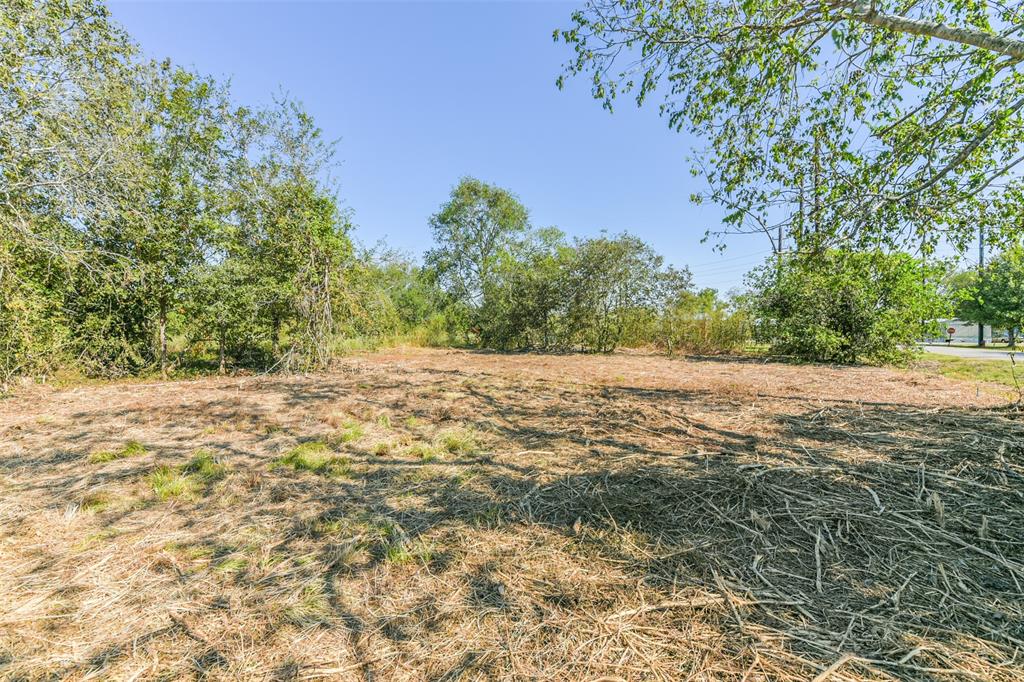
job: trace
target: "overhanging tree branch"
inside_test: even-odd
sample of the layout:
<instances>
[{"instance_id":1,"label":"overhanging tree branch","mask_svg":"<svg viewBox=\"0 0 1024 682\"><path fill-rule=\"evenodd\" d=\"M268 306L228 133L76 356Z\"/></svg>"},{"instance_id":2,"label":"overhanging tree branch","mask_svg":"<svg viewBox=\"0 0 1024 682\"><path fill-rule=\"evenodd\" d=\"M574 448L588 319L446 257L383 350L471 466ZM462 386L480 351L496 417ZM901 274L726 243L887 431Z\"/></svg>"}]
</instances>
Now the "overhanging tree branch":
<instances>
[{"instance_id":1,"label":"overhanging tree branch","mask_svg":"<svg viewBox=\"0 0 1024 682\"><path fill-rule=\"evenodd\" d=\"M858 2L854 7L854 12L851 18L876 27L892 31L925 37L931 37L960 44L973 46L992 52L1009 56L1017 60L1024 60L1024 41L969 28L955 27L936 22L922 21L899 15L881 14L867 2Z\"/></svg>"}]
</instances>

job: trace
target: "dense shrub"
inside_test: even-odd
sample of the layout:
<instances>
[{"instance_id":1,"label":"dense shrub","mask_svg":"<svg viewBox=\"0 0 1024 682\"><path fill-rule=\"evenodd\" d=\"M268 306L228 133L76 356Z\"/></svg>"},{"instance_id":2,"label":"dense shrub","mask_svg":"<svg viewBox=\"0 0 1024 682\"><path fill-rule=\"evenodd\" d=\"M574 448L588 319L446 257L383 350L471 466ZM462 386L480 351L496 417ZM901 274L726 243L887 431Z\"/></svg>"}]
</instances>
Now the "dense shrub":
<instances>
[{"instance_id":1,"label":"dense shrub","mask_svg":"<svg viewBox=\"0 0 1024 682\"><path fill-rule=\"evenodd\" d=\"M818 253L792 256L778 262L772 261L750 275L751 300L757 338L771 345L772 352L815 361L851 363L864 361L878 363L903 362L916 352L916 345L929 321L946 315L948 306L936 289L940 268L928 266L907 254L878 251L860 252L841 250L831 250Z\"/></svg>"}]
</instances>

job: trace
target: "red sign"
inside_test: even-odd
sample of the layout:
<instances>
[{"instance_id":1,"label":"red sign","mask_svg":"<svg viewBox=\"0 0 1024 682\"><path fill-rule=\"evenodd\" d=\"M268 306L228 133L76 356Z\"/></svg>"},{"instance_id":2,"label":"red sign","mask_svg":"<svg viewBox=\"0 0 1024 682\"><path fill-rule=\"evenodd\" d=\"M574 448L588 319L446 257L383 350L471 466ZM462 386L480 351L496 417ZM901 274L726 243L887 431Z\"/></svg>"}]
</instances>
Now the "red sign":
<instances>
[{"instance_id":1,"label":"red sign","mask_svg":"<svg viewBox=\"0 0 1024 682\"><path fill-rule=\"evenodd\" d=\"M956 328L954 327L950 327L946 330L949 335L953 335L956 331Z\"/></svg>"}]
</instances>

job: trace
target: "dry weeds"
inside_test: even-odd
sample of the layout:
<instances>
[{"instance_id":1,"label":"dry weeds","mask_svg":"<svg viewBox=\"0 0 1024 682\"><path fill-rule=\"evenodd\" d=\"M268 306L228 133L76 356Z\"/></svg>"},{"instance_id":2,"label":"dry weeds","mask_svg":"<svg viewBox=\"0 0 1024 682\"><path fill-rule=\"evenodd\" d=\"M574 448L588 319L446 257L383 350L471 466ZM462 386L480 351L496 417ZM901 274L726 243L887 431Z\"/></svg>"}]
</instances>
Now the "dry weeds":
<instances>
[{"instance_id":1,"label":"dry weeds","mask_svg":"<svg viewBox=\"0 0 1024 682\"><path fill-rule=\"evenodd\" d=\"M408 351L350 359L329 375L110 385L55 392L40 390L0 403L0 679L672 680L1013 680L1024 676L1024 424L973 386L889 370L789 366L735 361L675 361L641 356L583 357ZM153 476L185 480L186 493L161 496Z\"/></svg>"}]
</instances>

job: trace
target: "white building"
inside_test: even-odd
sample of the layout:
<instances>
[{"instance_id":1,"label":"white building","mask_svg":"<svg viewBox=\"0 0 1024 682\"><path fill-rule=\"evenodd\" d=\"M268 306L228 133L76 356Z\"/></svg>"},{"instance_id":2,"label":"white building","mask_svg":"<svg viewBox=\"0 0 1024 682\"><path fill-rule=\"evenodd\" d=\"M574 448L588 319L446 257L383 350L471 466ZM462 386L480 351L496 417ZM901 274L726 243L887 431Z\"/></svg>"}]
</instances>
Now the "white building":
<instances>
[{"instance_id":1,"label":"white building","mask_svg":"<svg viewBox=\"0 0 1024 682\"><path fill-rule=\"evenodd\" d=\"M977 344L978 340L978 326L977 324L957 319L950 319L948 320L937 320L938 324L943 332L941 336L928 338L926 341L931 342L945 342L951 338L953 343L964 343ZM985 343L991 343L993 330L991 326L984 326ZM947 333L947 329L955 329L952 334Z\"/></svg>"}]
</instances>

